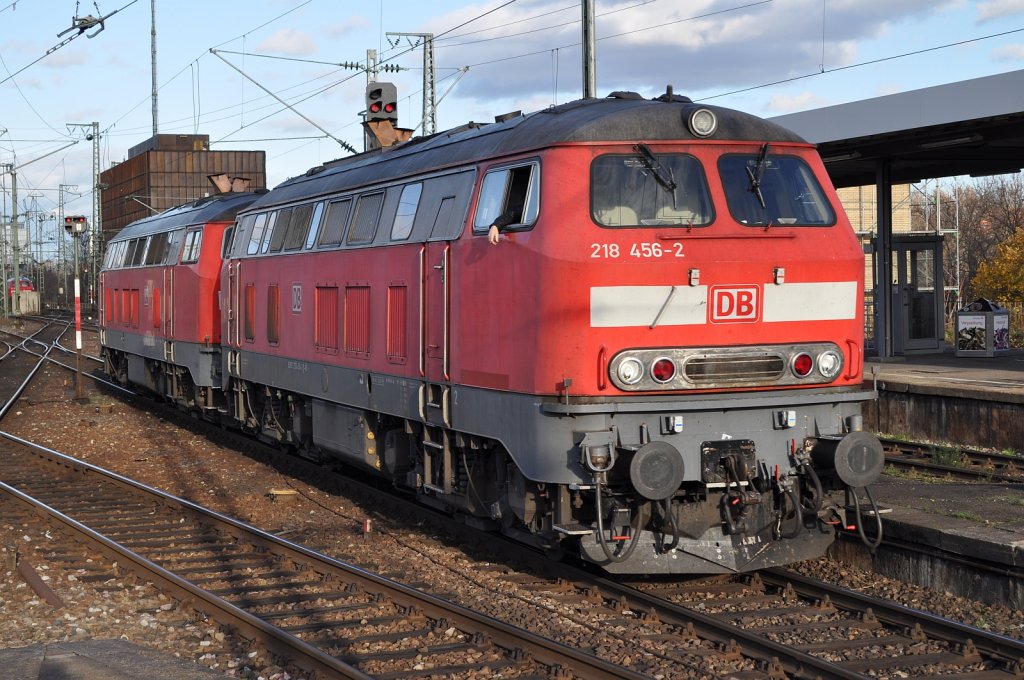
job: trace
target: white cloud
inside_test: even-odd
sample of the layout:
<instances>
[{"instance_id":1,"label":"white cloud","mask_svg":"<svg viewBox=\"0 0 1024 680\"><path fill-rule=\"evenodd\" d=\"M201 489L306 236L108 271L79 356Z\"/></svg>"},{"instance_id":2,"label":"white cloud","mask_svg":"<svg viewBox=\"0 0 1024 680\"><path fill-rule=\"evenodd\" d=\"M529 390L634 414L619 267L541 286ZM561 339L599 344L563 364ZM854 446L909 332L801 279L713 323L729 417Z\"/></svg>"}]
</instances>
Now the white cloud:
<instances>
[{"instance_id":1,"label":"white cloud","mask_svg":"<svg viewBox=\"0 0 1024 680\"><path fill-rule=\"evenodd\" d=\"M1012 45L1007 45L997 49L992 52L993 58L997 61L1005 62L1016 61L1024 61L1024 44L1016 44Z\"/></svg>"},{"instance_id":2,"label":"white cloud","mask_svg":"<svg viewBox=\"0 0 1024 680\"><path fill-rule=\"evenodd\" d=\"M984 2L980 2L977 7L977 20L979 23L1024 13L1024 0L989 0Z\"/></svg>"},{"instance_id":3,"label":"white cloud","mask_svg":"<svg viewBox=\"0 0 1024 680\"><path fill-rule=\"evenodd\" d=\"M878 39L890 30L938 13L959 0L889 0L885 3L866 3L861 0L834 0L823 6L820 0L791 0L785 3L749 5L739 9L721 0L697 0L691 3L653 3L612 13L616 6L600 8L597 18L597 86L599 97L613 90L631 90L655 97L671 82L677 93L700 97L746 87L808 76L857 62L860 43ZM556 80L560 96L579 88L580 30L578 11L551 12L557 5L538 0L513 4L467 25L457 36L446 36L435 43L439 66L474 66L458 89L463 96L482 98L515 96L524 100L550 93ZM439 32L476 18L480 8L472 6L438 17L424 28ZM778 107L794 105L780 100Z\"/></svg>"},{"instance_id":4,"label":"white cloud","mask_svg":"<svg viewBox=\"0 0 1024 680\"><path fill-rule=\"evenodd\" d=\"M369 20L365 17L356 15L348 18L345 22L329 26L326 30L328 36L333 39L341 38L352 34L367 28L370 24Z\"/></svg>"},{"instance_id":5,"label":"white cloud","mask_svg":"<svg viewBox=\"0 0 1024 680\"><path fill-rule=\"evenodd\" d=\"M767 107L770 111L781 114L823 107L829 104L828 100L814 93L808 92L804 92L797 95L776 95L769 100Z\"/></svg>"},{"instance_id":6,"label":"white cloud","mask_svg":"<svg viewBox=\"0 0 1024 680\"><path fill-rule=\"evenodd\" d=\"M317 53L318 49L313 38L306 32L293 29L281 29L257 45L257 51L270 52L295 56L309 56Z\"/></svg>"}]
</instances>

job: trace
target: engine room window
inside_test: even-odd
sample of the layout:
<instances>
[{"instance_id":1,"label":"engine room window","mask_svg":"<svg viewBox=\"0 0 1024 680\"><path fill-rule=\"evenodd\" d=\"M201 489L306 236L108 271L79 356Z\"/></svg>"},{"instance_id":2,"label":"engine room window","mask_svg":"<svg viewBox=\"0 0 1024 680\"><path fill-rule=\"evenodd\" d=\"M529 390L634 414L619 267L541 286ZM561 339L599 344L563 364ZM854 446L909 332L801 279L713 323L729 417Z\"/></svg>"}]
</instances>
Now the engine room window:
<instances>
[{"instance_id":1,"label":"engine room window","mask_svg":"<svg viewBox=\"0 0 1024 680\"><path fill-rule=\"evenodd\" d=\"M132 267L139 266L144 262L144 258L148 247L149 237L144 237L137 240L135 249L131 254L131 260L127 264Z\"/></svg>"},{"instance_id":2,"label":"engine room window","mask_svg":"<svg viewBox=\"0 0 1024 680\"><path fill-rule=\"evenodd\" d=\"M274 229L270 242L269 252L280 252L285 241L285 237L290 228L293 214L293 208L286 208L278 211Z\"/></svg>"},{"instance_id":3,"label":"engine room window","mask_svg":"<svg viewBox=\"0 0 1024 680\"><path fill-rule=\"evenodd\" d=\"M645 145L637 145L637 155L606 155L596 158L591 165L591 214L596 223L606 227L672 226L707 226L713 221L715 215L703 167L695 157L687 154L655 154Z\"/></svg>"},{"instance_id":4,"label":"engine room window","mask_svg":"<svg viewBox=\"0 0 1024 680\"><path fill-rule=\"evenodd\" d=\"M405 240L410 236L422 192L422 183L406 185L402 190L394 222L392 226L391 240Z\"/></svg>"},{"instance_id":5,"label":"engine room window","mask_svg":"<svg viewBox=\"0 0 1024 680\"><path fill-rule=\"evenodd\" d=\"M761 153L748 155L733 154L720 157L719 167L729 209L735 219L742 224L752 226L830 226L836 222L835 212L811 169L803 159L795 156L772 155L770 147L765 145Z\"/></svg>"},{"instance_id":6,"label":"engine room window","mask_svg":"<svg viewBox=\"0 0 1024 680\"><path fill-rule=\"evenodd\" d=\"M323 246L338 245L342 242L348 222L351 209L351 199L331 202L328 208L318 245Z\"/></svg>"},{"instance_id":7,"label":"engine room window","mask_svg":"<svg viewBox=\"0 0 1024 680\"><path fill-rule=\"evenodd\" d=\"M500 217L507 215L509 220L507 229L515 230L517 225L526 226L532 225L536 221L539 210L539 166L536 162L525 165L492 170L485 175L480 192L474 223L474 232L483 233Z\"/></svg>"},{"instance_id":8,"label":"engine room window","mask_svg":"<svg viewBox=\"0 0 1024 680\"><path fill-rule=\"evenodd\" d=\"M150 245L145 260L145 265L154 265L163 264L167 254L169 243L169 233L165 232L156 234L151 237Z\"/></svg>"},{"instance_id":9,"label":"engine room window","mask_svg":"<svg viewBox=\"0 0 1024 680\"><path fill-rule=\"evenodd\" d=\"M301 249L307 237L307 233L310 226L310 219L313 212L313 204L309 204L296 207L293 211L292 218L284 242L284 251L292 251Z\"/></svg>"},{"instance_id":10,"label":"engine room window","mask_svg":"<svg viewBox=\"0 0 1024 680\"><path fill-rule=\"evenodd\" d=\"M384 192L369 193L359 197L353 219L353 223L347 238L347 243L351 244L366 243L372 241L376 232L378 220L383 202Z\"/></svg>"}]
</instances>

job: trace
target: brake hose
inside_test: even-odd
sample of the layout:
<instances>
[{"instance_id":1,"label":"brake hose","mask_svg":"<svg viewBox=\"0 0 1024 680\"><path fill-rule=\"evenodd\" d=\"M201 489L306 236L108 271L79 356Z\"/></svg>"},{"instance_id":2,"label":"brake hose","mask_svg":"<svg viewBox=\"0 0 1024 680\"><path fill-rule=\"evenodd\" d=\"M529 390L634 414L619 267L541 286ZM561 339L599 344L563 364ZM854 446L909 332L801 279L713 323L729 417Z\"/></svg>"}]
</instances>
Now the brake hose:
<instances>
[{"instance_id":1,"label":"brake hose","mask_svg":"<svg viewBox=\"0 0 1024 680\"><path fill-rule=\"evenodd\" d=\"M881 543L883 539L883 530L881 518L875 501L869 487L863 487L875 516L877 532L875 540L869 540L864 532L862 521L860 502L857 493L857 488L851 487L855 509L857 531L864 544L872 551L876 549Z\"/></svg>"},{"instance_id":2,"label":"brake hose","mask_svg":"<svg viewBox=\"0 0 1024 680\"><path fill-rule=\"evenodd\" d=\"M666 546L664 546L662 552L666 553L677 548L679 541L679 529L677 520L671 508L671 498L666 498L664 501L664 506L663 510L669 521L672 531L672 542Z\"/></svg>"},{"instance_id":3,"label":"brake hose","mask_svg":"<svg viewBox=\"0 0 1024 680\"><path fill-rule=\"evenodd\" d=\"M637 527L631 540L623 553L617 556L610 550L604 536L603 515L601 500L601 484L599 480L596 480L595 491L598 531L598 541L607 559L612 562L620 563L627 560L635 549L639 541L640 534L642 533L642 525Z\"/></svg>"},{"instance_id":4,"label":"brake hose","mask_svg":"<svg viewBox=\"0 0 1024 680\"><path fill-rule=\"evenodd\" d=\"M794 488L790 487L784 487L785 493L793 504L795 528L790 532L786 533L781 536L786 539L795 539L800 533L803 522L802 510L799 496Z\"/></svg>"}]
</instances>

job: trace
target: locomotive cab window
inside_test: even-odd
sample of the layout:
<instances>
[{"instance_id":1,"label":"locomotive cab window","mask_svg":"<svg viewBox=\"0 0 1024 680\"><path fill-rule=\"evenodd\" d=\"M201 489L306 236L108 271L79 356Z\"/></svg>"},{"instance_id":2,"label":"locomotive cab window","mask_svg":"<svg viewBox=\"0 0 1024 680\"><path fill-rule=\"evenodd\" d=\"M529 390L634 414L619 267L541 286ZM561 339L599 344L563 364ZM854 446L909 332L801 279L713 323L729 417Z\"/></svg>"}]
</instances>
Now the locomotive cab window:
<instances>
[{"instance_id":1,"label":"locomotive cab window","mask_svg":"<svg viewBox=\"0 0 1024 680\"><path fill-rule=\"evenodd\" d=\"M771 154L770 146L766 144L758 154L731 154L719 158L719 167L729 209L735 219L742 224L752 226L830 226L836 223L836 215L813 171L804 160L796 156Z\"/></svg>"},{"instance_id":2,"label":"locomotive cab window","mask_svg":"<svg viewBox=\"0 0 1024 680\"><path fill-rule=\"evenodd\" d=\"M490 170L485 176L481 188L474 221L474 232L479 234L487 232L491 224L501 217L506 224L505 230L514 231L532 226L537 218L539 210L539 163L533 162L525 165Z\"/></svg>"},{"instance_id":3,"label":"locomotive cab window","mask_svg":"<svg viewBox=\"0 0 1024 680\"><path fill-rule=\"evenodd\" d=\"M606 155L596 158L591 165L591 215L598 225L609 227L676 226L696 227L710 225L715 216L703 167L695 157L682 153L654 154L646 144L638 144L636 155Z\"/></svg>"},{"instance_id":4,"label":"locomotive cab window","mask_svg":"<svg viewBox=\"0 0 1024 680\"><path fill-rule=\"evenodd\" d=\"M305 241L304 247L307 251L313 247L319 234L320 226L324 210L325 203L321 201L317 203L313 211Z\"/></svg>"},{"instance_id":5,"label":"locomotive cab window","mask_svg":"<svg viewBox=\"0 0 1024 680\"><path fill-rule=\"evenodd\" d=\"M224 230L222 237L221 252L222 259L226 259L230 256L235 230L235 226L231 226Z\"/></svg>"},{"instance_id":6,"label":"locomotive cab window","mask_svg":"<svg viewBox=\"0 0 1024 680\"><path fill-rule=\"evenodd\" d=\"M262 213L256 216L249 234L249 240L246 252L249 255L257 254L263 241L263 237L267 222L268 213Z\"/></svg>"},{"instance_id":7,"label":"locomotive cab window","mask_svg":"<svg viewBox=\"0 0 1024 680\"><path fill-rule=\"evenodd\" d=\"M198 229L189 231L186 235L181 260L182 264L194 263L199 261L202 238L202 231Z\"/></svg>"},{"instance_id":8,"label":"locomotive cab window","mask_svg":"<svg viewBox=\"0 0 1024 680\"><path fill-rule=\"evenodd\" d=\"M111 244L107 256L105 267L107 269L117 269L122 267L127 242L123 241Z\"/></svg>"},{"instance_id":9,"label":"locomotive cab window","mask_svg":"<svg viewBox=\"0 0 1024 680\"><path fill-rule=\"evenodd\" d=\"M268 252L275 227L279 214L277 210L268 214L262 242L259 253L264 254Z\"/></svg>"}]
</instances>

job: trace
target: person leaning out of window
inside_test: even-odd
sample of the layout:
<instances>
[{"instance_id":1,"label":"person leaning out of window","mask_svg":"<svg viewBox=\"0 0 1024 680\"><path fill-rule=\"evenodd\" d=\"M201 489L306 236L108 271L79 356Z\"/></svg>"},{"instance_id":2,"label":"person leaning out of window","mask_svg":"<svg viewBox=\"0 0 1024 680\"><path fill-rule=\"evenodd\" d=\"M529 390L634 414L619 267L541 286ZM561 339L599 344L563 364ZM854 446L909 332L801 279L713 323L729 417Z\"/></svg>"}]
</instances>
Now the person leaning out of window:
<instances>
[{"instance_id":1,"label":"person leaning out of window","mask_svg":"<svg viewBox=\"0 0 1024 680\"><path fill-rule=\"evenodd\" d=\"M496 218L489 228L488 233L488 240L491 245L497 245L499 241L499 234L511 225L519 224L522 218L522 206L511 206Z\"/></svg>"}]
</instances>

